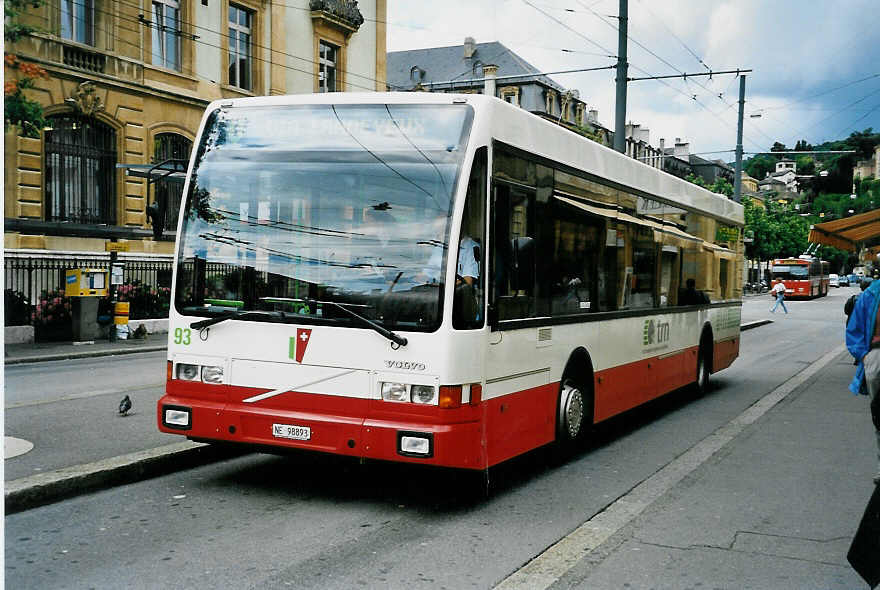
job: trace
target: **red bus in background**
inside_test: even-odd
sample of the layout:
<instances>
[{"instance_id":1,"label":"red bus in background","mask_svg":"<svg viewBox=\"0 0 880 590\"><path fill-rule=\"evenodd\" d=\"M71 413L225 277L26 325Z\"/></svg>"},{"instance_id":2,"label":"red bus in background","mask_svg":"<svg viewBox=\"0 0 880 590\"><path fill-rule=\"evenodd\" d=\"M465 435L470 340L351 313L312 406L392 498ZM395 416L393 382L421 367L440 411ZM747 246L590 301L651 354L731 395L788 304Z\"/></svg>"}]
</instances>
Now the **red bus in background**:
<instances>
[{"instance_id":1,"label":"red bus in background","mask_svg":"<svg viewBox=\"0 0 880 590\"><path fill-rule=\"evenodd\" d=\"M828 294L830 263L814 257L803 255L797 258L781 259L773 260L771 268L771 290L777 283L782 282L786 288L786 297L793 298L807 298L822 297Z\"/></svg>"}]
</instances>

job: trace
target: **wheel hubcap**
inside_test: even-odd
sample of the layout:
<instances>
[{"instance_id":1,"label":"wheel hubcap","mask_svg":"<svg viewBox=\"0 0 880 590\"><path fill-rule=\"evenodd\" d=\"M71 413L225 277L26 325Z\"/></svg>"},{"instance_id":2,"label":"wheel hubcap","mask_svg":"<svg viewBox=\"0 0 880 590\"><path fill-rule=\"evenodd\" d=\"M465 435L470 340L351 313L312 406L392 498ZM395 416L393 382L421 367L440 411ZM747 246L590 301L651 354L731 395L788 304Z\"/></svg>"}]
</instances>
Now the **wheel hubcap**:
<instances>
[{"instance_id":1,"label":"wheel hubcap","mask_svg":"<svg viewBox=\"0 0 880 590\"><path fill-rule=\"evenodd\" d=\"M566 384L563 394L564 404L562 410L563 423L567 435L572 439L576 437L580 430L583 417L583 400L581 392L576 388Z\"/></svg>"}]
</instances>

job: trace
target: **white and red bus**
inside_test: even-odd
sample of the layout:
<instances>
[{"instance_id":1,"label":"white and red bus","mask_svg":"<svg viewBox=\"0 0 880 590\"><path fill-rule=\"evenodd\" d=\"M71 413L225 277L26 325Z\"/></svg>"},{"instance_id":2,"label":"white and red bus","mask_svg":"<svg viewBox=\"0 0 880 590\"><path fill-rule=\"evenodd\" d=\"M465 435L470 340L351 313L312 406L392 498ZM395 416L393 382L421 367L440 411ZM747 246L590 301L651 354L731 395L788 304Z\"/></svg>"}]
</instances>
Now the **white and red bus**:
<instances>
[{"instance_id":1,"label":"white and red bus","mask_svg":"<svg viewBox=\"0 0 880 590\"><path fill-rule=\"evenodd\" d=\"M498 99L477 95L413 93L334 94L218 100L208 106L189 167L178 231L168 351L168 382L158 405L158 429L200 441L220 441L481 470L548 443L581 441L595 424L687 384L706 388L710 374L731 364L739 353L743 214L740 204L622 155Z\"/></svg>"},{"instance_id":2,"label":"white and red bus","mask_svg":"<svg viewBox=\"0 0 880 590\"><path fill-rule=\"evenodd\" d=\"M778 283L783 283L786 289L786 298L813 298L827 295L830 283L830 263L808 255L803 255L797 258L778 259L772 260L771 271L771 289Z\"/></svg>"}]
</instances>

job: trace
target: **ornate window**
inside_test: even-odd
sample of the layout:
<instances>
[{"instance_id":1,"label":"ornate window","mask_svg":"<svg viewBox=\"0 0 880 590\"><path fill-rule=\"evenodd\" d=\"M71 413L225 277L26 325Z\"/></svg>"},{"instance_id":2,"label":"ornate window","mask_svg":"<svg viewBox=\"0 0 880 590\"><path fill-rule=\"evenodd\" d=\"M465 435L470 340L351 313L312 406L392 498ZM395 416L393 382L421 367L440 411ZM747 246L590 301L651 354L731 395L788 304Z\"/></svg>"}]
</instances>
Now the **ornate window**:
<instances>
[{"instance_id":1,"label":"ornate window","mask_svg":"<svg viewBox=\"0 0 880 590\"><path fill-rule=\"evenodd\" d=\"M319 92L335 92L340 90L337 84L337 67L339 48L323 40L319 41L319 69L318 76Z\"/></svg>"},{"instance_id":2,"label":"ornate window","mask_svg":"<svg viewBox=\"0 0 880 590\"><path fill-rule=\"evenodd\" d=\"M350 37L358 30L364 19L354 0L308 0L309 8L313 26L314 60L316 64L314 72L315 78L313 87L315 92L323 92L344 91L347 82L346 78L347 48Z\"/></svg>"},{"instance_id":3,"label":"ornate window","mask_svg":"<svg viewBox=\"0 0 880 590\"><path fill-rule=\"evenodd\" d=\"M153 0L152 5L152 63L159 66L180 71L181 67L180 4L177 0Z\"/></svg>"},{"instance_id":4,"label":"ornate window","mask_svg":"<svg viewBox=\"0 0 880 590\"><path fill-rule=\"evenodd\" d=\"M585 105L582 103L578 103L576 107L575 114L575 124L579 126L584 126L584 119Z\"/></svg>"},{"instance_id":5,"label":"ornate window","mask_svg":"<svg viewBox=\"0 0 880 590\"><path fill-rule=\"evenodd\" d=\"M160 181L154 184L154 199L165 212L165 218L164 229L171 232L176 230L181 201L183 186L182 182ZM152 163L157 164L170 160L188 160L192 147L192 141L178 133L159 133L154 137L153 156Z\"/></svg>"},{"instance_id":6,"label":"ornate window","mask_svg":"<svg viewBox=\"0 0 880 590\"><path fill-rule=\"evenodd\" d=\"M519 95L519 87L512 86L510 87L504 87L500 89L500 96L503 100L516 106L520 106Z\"/></svg>"},{"instance_id":7,"label":"ornate window","mask_svg":"<svg viewBox=\"0 0 880 590\"><path fill-rule=\"evenodd\" d=\"M545 110L546 114L551 115L555 115L555 106L557 93L553 90L547 89L545 93Z\"/></svg>"},{"instance_id":8,"label":"ornate window","mask_svg":"<svg viewBox=\"0 0 880 590\"><path fill-rule=\"evenodd\" d=\"M253 48L252 43L253 12L229 3L228 16L228 55L229 85L238 87L249 91L254 90L252 55Z\"/></svg>"},{"instance_id":9,"label":"ornate window","mask_svg":"<svg viewBox=\"0 0 880 590\"><path fill-rule=\"evenodd\" d=\"M94 29L95 13L93 0L60 0L61 24L61 37L83 44L95 45Z\"/></svg>"},{"instance_id":10,"label":"ornate window","mask_svg":"<svg viewBox=\"0 0 880 590\"><path fill-rule=\"evenodd\" d=\"M78 114L66 114L58 116L49 117L50 129L45 132L45 168L46 220L98 224L114 224L116 220L116 131L93 118Z\"/></svg>"}]
</instances>

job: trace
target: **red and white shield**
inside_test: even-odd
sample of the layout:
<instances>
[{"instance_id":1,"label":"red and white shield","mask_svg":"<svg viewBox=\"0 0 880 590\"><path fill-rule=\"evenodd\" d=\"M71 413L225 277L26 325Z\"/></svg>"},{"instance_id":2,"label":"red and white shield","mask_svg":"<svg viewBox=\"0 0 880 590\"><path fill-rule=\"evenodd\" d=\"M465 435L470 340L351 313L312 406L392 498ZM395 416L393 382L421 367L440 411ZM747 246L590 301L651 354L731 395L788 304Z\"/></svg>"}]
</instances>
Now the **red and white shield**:
<instances>
[{"instance_id":1,"label":"red and white shield","mask_svg":"<svg viewBox=\"0 0 880 590\"><path fill-rule=\"evenodd\" d=\"M312 329L297 328L296 336L295 357L296 362L301 363L310 340Z\"/></svg>"}]
</instances>

